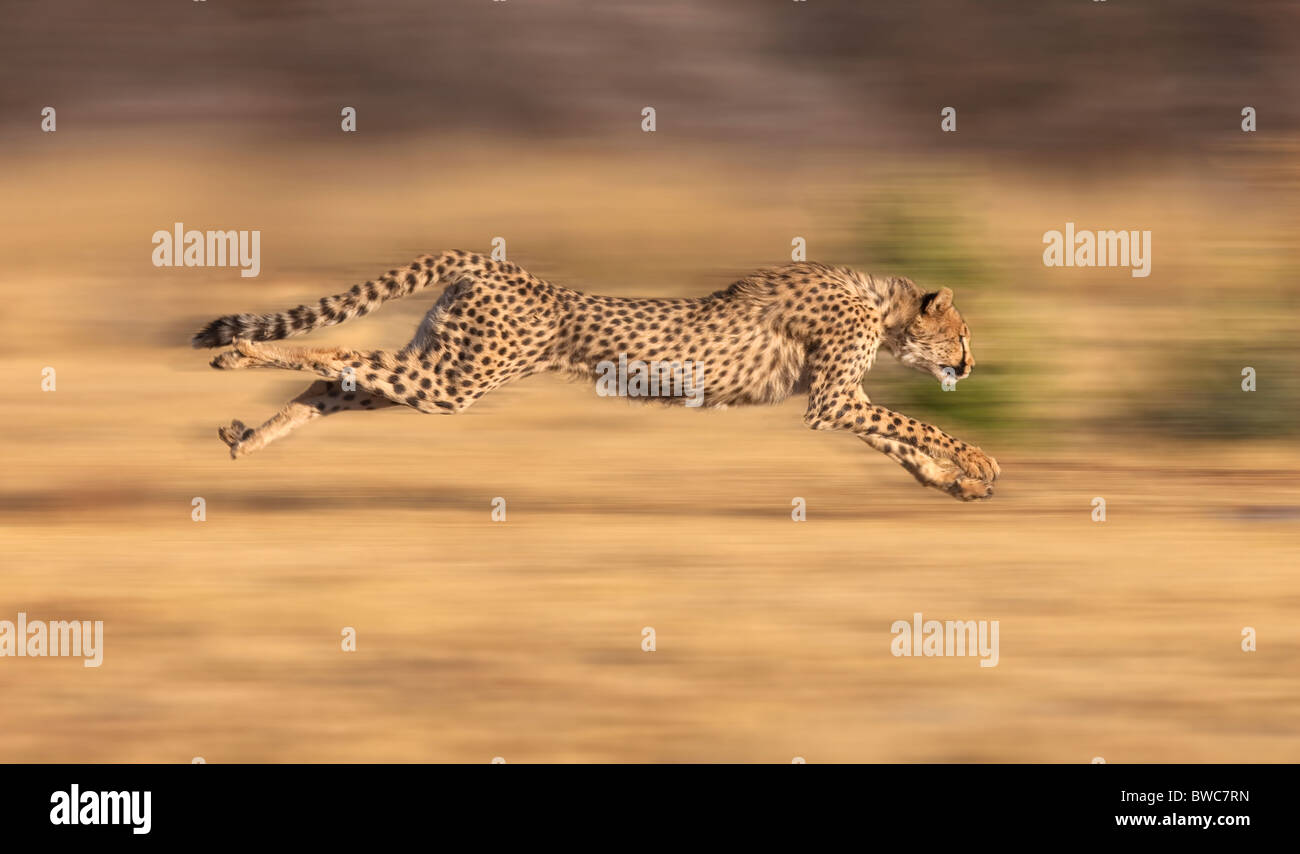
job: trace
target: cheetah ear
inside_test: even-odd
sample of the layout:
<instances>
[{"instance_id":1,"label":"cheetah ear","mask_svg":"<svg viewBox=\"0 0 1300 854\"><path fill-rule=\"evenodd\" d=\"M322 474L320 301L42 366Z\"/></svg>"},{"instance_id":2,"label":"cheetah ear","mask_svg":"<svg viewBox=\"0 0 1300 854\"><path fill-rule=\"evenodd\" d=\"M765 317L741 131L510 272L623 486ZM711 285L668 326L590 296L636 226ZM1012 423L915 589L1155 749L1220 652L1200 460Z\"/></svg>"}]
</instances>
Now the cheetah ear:
<instances>
[{"instance_id":1,"label":"cheetah ear","mask_svg":"<svg viewBox=\"0 0 1300 854\"><path fill-rule=\"evenodd\" d=\"M938 315L947 311L952 305L953 293L950 288L945 287L933 294L927 294L924 305L924 310L927 314Z\"/></svg>"}]
</instances>

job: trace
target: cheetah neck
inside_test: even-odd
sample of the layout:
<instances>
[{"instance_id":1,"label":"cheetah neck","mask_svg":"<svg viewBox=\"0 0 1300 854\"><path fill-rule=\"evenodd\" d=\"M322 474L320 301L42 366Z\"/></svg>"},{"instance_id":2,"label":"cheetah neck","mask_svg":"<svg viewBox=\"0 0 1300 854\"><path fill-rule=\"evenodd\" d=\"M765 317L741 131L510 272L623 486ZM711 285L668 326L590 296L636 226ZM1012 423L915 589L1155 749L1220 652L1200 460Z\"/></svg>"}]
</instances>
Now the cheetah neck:
<instances>
[{"instance_id":1,"label":"cheetah neck","mask_svg":"<svg viewBox=\"0 0 1300 854\"><path fill-rule=\"evenodd\" d=\"M889 276L867 276L867 290L872 303L880 310L883 336L886 343L892 343L900 339L905 329L916 317L920 310L921 292L909 279Z\"/></svg>"}]
</instances>

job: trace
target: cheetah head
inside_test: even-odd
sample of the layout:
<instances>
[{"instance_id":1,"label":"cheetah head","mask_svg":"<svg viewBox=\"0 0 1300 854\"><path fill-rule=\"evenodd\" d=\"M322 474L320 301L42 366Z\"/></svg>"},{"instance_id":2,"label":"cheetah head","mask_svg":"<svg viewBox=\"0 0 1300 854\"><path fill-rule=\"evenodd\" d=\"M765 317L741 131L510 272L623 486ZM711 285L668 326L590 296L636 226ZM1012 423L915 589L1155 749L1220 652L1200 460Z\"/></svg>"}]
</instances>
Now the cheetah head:
<instances>
[{"instance_id":1,"label":"cheetah head","mask_svg":"<svg viewBox=\"0 0 1300 854\"><path fill-rule=\"evenodd\" d=\"M970 332L961 315L952 305L953 293L948 287L935 292L924 294L920 301L920 310L892 343L892 351L902 364L932 375L942 382L950 378L955 381L968 377L975 363L970 345Z\"/></svg>"}]
</instances>

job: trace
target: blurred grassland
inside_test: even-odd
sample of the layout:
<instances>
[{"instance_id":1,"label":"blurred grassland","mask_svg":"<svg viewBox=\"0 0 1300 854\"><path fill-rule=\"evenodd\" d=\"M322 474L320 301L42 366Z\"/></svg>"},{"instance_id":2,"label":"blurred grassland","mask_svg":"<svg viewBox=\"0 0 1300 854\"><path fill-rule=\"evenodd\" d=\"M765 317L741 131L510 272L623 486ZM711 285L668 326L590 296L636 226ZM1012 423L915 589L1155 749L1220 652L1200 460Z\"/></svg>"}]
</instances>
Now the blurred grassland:
<instances>
[{"instance_id":1,"label":"blurred grassland","mask_svg":"<svg viewBox=\"0 0 1300 854\"><path fill-rule=\"evenodd\" d=\"M496 145L454 137L421 147L343 138L315 145L208 143L201 137L59 135L14 155L0 208L4 304L0 345L21 437L5 456L0 533L7 545L0 615L106 620L105 666L87 671L74 661L6 661L0 668L0 761L93 761L513 761L1090 761L1294 761L1300 759L1296 550L1300 503L1294 359L1298 148L1254 145L1200 162L1125 162L1078 172L1017 169L976 158L911 160L839 149L786 158L767 151L676 145L670 136L625 146ZM596 399L590 388L542 376L502 389L456 420L393 412L326 419L240 463L229 462L214 430L234 416L257 423L311 381L279 372L215 373L186 342L198 323L225 312L277 310L345 288L427 250L488 247L504 235L511 259L557 284L616 295L695 295L725 286L749 269L788 261L791 238L805 236L810 258L951 286L973 331L976 371L954 394L882 357L865 384L873 399L979 443L1004 464L994 501L965 506L917 487L904 472L851 439L804 430L799 400L769 409L693 413ZM891 658L888 625L917 611L937 619L1002 619L1002 664ZM179 220L192 228L261 228L262 276L243 280L235 270L153 268L149 235ZM1154 272L1043 268L1041 234L1072 220L1081 228L1151 229ZM401 345L432 300L418 297L301 342ZM342 625L359 628L359 653L337 652ZM791 496L809 500L809 523L789 522ZM509 523L488 522L492 497L508 498ZM1240 628L1260 630L1260 652L1239 651ZM40 368L57 367L58 392L39 392ZM1259 392L1240 392L1242 366L1259 370ZM1105 526L1088 519L1096 495L1111 503ZM208 522L190 522L190 498L208 499ZM659 652L639 651L644 625L658 629Z\"/></svg>"}]
</instances>

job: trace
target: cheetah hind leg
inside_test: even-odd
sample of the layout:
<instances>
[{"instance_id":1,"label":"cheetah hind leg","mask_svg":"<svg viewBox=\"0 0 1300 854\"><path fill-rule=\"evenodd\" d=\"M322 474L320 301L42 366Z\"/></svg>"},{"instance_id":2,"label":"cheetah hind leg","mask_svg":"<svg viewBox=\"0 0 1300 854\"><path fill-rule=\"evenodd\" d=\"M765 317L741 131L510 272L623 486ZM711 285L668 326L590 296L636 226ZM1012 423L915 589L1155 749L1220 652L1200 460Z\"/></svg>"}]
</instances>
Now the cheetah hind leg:
<instances>
[{"instance_id":1,"label":"cheetah hind leg","mask_svg":"<svg viewBox=\"0 0 1300 854\"><path fill-rule=\"evenodd\" d=\"M218 428L218 436L229 447L231 459L237 459L257 451L306 424L325 416L344 411L373 411L398 405L383 397L360 391L343 391L338 384L319 379L263 424L255 429L247 427L241 420L234 420L227 426Z\"/></svg>"},{"instance_id":2,"label":"cheetah hind leg","mask_svg":"<svg viewBox=\"0 0 1300 854\"><path fill-rule=\"evenodd\" d=\"M931 457L918 449L900 442L873 434L859 434L859 438L898 463L921 484L946 493L962 501L989 499L993 493L992 483L966 476L956 463Z\"/></svg>"}]
</instances>

